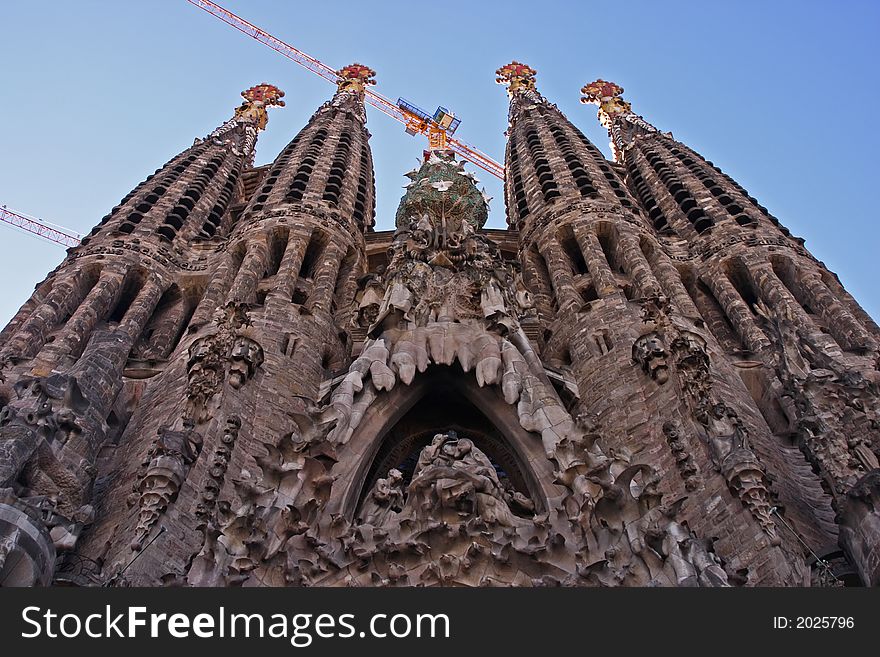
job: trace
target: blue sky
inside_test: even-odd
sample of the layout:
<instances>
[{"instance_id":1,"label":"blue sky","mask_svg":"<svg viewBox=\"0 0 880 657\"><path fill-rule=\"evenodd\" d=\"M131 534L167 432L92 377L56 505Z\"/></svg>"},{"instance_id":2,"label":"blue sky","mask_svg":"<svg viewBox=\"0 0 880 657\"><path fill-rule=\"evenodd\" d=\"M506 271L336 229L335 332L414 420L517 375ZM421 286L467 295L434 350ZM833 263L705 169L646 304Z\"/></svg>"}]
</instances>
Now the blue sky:
<instances>
[{"instance_id":1,"label":"blue sky","mask_svg":"<svg viewBox=\"0 0 880 657\"><path fill-rule=\"evenodd\" d=\"M441 103L463 119L457 136L502 160L508 97L494 81L494 69L515 58L537 68L539 89L609 155L607 134L595 119L595 107L578 104L579 87L599 76L620 83L638 113L712 160L749 190L841 278L844 284L875 318L880 318L880 293L875 285L880 239L875 217L880 133L875 125L880 97L880 3L788 1L542 2L299 2L226 0L220 4L336 68L357 60L377 70L378 91L393 99L401 95L431 111ZM286 90L287 107L274 110L257 148L257 164L269 163L334 89L329 84L182 0L17 2L0 0L0 125L0 203L85 233L146 175L230 116L242 89L266 80ZM5 324L44 276L64 258L64 249L0 225L0 324ZM391 228L404 177L425 145L384 115L368 111L377 182L377 229ZM480 176L494 200L488 226L504 226L501 184L486 174Z\"/></svg>"}]
</instances>

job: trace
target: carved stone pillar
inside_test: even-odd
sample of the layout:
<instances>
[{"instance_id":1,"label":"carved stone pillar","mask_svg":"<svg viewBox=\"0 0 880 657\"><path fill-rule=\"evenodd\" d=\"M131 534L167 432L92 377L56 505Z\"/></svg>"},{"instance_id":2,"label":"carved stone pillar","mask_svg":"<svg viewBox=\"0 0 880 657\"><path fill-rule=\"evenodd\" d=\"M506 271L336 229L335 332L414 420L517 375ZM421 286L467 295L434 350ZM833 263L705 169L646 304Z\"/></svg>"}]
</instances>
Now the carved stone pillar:
<instances>
[{"instance_id":1,"label":"carved stone pillar","mask_svg":"<svg viewBox=\"0 0 880 657\"><path fill-rule=\"evenodd\" d=\"M655 250L649 257L649 261L665 296L669 299L674 309L678 312L689 317L700 317L700 312L696 307L682 282L679 272L664 254Z\"/></svg>"},{"instance_id":2,"label":"carved stone pillar","mask_svg":"<svg viewBox=\"0 0 880 657\"><path fill-rule=\"evenodd\" d=\"M125 271L113 271L105 269L101 274L98 281L71 317L65 324L62 335L52 343L45 346L39 356L40 360L50 360L56 364L66 355L78 356L98 322L105 318L117 302L121 291L125 276Z\"/></svg>"},{"instance_id":3,"label":"carved stone pillar","mask_svg":"<svg viewBox=\"0 0 880 657\"><path fill-rule=\"evenodd\" d=\"M575 232L575 236L592 278L594 286L599 297L607 296L619 290L616 279L609 265L596 235L591 231L580 230Z\"/></svg>"},{"instance_id":4,"label":"carved stone pillar","mask_svg":"<svg viewBox=\"0 0 880 657\"><path fill-rule=\"evenodd\" d=\"M313 292L309 301L309 309L314 312L318 311L329 312L332 304L336 281L342 258L345 251L337 245L331 242L324 251L314 277Z\"/></svg>"},{"instance_id":5,"label":"carved stone pillar","mask_svg":"<svg viewBox=\"0 0 880 657\"><path fill-rule=\"evenodd\" d=\"M45 301L38 307L34 311L10 340L0 354L0 361L11 357L18 358L27 358L33 356L42 347L49 332L58 323L66 309L78 307L85 294L79 274L65 275L55 282Z\"/></svg>"},{"instance_id":6,"label":"carved stone pillar","mask_svg":"<svg viewBox=\"0 0 880 657\"><path fill-rule=\"evenodd\" d=\"M875 342L867 331L847 310L841 302L835 298L817 273L801 270L799 274L801 287L828 325L831 332L844 348L865 347Z\"/></svg>"},{"instance_id":7,"label":"carved stone pillar","mask_svg":"<svg viewBox=\"0 0 880 657\"><path fill-rule=\"evenodd\" d=\"M290 234L286 248L283 254L276 279L277 283L275 290L278 295L282 296L289 302L293 297L305 253L312 233L300 234L294 232Z\"/></svg>"},{"instance_id":8,"label":"carved stone pillar","mask_svg":"<svg viewBox=\"0 0 880 657\"><path fill-rule=\"evenodd\" d=\"M269 260L269 250L264 236L259 236L251 240L248 244L246 254L228 295L227 302L242 303L252 303L255 299L256 286L267 269Z\"/></svg>"},{"instance_id":9,"label":"carved stone pillar","mask_svg":"<svg viewBox=\"0 0 880 657\"><path fill-rule=\"evenodd\" d=\"M560 308L571 306L577 308L582 305L581 299L575 288L573 276L566 255L559 244L555 239L550 239L543 247L541 251L549 271L552 285Z\"/></svg>"},{"instance_id":10,"label":"carved stone pillar","mask_svg":"<svg viewBox=\"0 0 880 657\"><path fill-rule=\"evenodd\" d=\"M660 287L653 273L647 260L641 250L637 236L630 234L622 234L619 239L620 256L625 269L630 276L638 292L639 297L646 298L660 293Z\"/></svg>"},{"instance_id":11,"label":"carved stone pillar","mask_svg":"<svg viewBox=\"0 0 880 657\"><path fill-rule=\"evenodd\" d=\"M869 332L875 336L880 336L880 327L877 323L859 304L840 283L835 276L831 275L826 279L820 276L819 278L831 292L837 300L841 302L848 311L866 327Z\"/></svg>"},{"instance_id":12,"label":"carved stone pillar","mask_svg":"<svg viewBox=\"0 0 880 657\"><path fill-rule=\"evenodd\" d=\"M156 307L167 286L155 278L150 277L143 285L116 330L117 334L121 335L129 351L140 336Z\"/></svg>"},{"instance_id":13,"label":"carved stone pillar","mask_svg":"<svg viewBox=\"0 0 880 657\"><path fill-rule=\"evenodd\" d=\"M754 352L758 352L770 345L769 340L756 323L748 307L727 277L721 273L701 276L701 280L708 286L747 348Z\"/></svg>"},{"instance_id":14,"label":"carved stone pillar","mask_svg":"<svg viewBox=\"0 0 880 657\"><path fill-rule=\"evenodd\" d=\"M204 325L210 321L217 308L221 306L229 290L238 271L236 258L231 253L227 252L222 257L222 262L215 271L202 298L194 311L190 324L191 330Z\"/></svg>"},{"instance_id":15,"label":"carved stone pillar","mask_svg":"<svg viewBox=\"0 0 880 657\"><path fill-rule=\"evenodd\" d=\"M148 340L146 336L141 337L141 349L139 349L140 356L146 358L167 358L176 345L176 338L180 333L183 324L187 316L187 302L182 296L172 306L167 308L158 316L151 318L148 326L153 328Z\"/></svg>"},{"instance_id":16,"label":"carved stone pillar","mask_svg":"<svg viewBox=\"0 0 880 657\"><path fill-rule=\"evenodd\" d=\"M797 327L809 332L817 330L812 320L798 301L776 276L769 266L752 271L748 274L763 300L769 307L780 310L792 319Z\"/></svg>"},{"instance_id":17,"label":"carved stone pillar","mask_svg":"<svg viewBox=\"0 0 880 657\"><path fill-rule=\"evenodd\" d=\"M524 265L524 273L534 299L534 303L540 317L545 318L551 317L553 312L553 305L551 296L552 290L549 286L553 284L542 275L543 269L541 261L542 257L534 248L521 252Z\"/></svg>"}]
</instances>

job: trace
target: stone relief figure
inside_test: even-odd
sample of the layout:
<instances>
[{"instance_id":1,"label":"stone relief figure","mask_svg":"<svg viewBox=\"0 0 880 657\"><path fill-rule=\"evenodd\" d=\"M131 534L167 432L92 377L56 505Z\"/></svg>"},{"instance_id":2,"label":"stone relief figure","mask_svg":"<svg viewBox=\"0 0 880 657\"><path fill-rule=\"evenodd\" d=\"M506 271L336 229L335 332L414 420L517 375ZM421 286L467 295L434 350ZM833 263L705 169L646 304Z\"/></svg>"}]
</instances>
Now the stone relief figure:
<instances>
[{"instance_id":1,"label":"stone relief figure","mask_svg":"<svg viewBox=\"0 0 880 657\"><path fill-rule=\"evenodd\" d=\"M717 402L704 414L699 418L707 430L710 450L714 462L730 486L756 518L771 539L771 543L776 545L780 543L770 511L770 501L764 470L748 443L748 432L735 411L723 402Z\"/></svg>"},{"instance_id":2,"label":"stone relief figure","mask_svg":"<svg viewBox=\"0 0 880 657\"><path fill-rule=\"evenodd\" d=\"M668 354L662 337L656 330L639 337L633 345L632 350L633 361L639 364L644 372L648 374L660 384L666 383L669 377Z\"/></svg>"},{"instance_id":3,"label":"stone relief figure","mask_svg":"<svg viewBox=\"0 0 880 657\"><path fill-rule=\"evenodd\" d=\"M691 452L692 447L677 420L669 420L664 423L662 429L676 461L677 466L684 481L686 490L691 491L698 489L700 485L699 471Z\"/></svg>"},{"instance_id":4,"label":"stone relief figure","mask_svg":"<svg viewBox=\"0 0 880 657\"><path fill-rule=\"evenodd\" d=\"M186 424L183 431L172 430L169 426L159 429L159 436L148 453L149 465L137 488L139 496L137 503L140 508L138 523L131 546L132 550L137 551L143 547L143 543L150 530L177 495L190 467L195 461L201 450L202 436L194 430L191 424Z\"/></svg>"},{"instance_id":5,"label":"stone relief figure","mask_svg":"<svg viewBox=\"0 0 880 657\"><path fill-rule=\"evenodd\" d=\"M458 437L454 432L436 434L431 444L422 450L409 487L404 512L425 520L432 519L477 516L486 522L509 526L515 525L517 520L506 503L504 491L494 467L482 451L476 448L471 440Z\"/></svg>"},{"instance_id":6,"label":"stone relief figure","mask_svg":"<svg viewBox=\"0 0 880 657\"><path fill-rule=\"evenodd\" d=\"M208 401L218 392L221 386L225 352L218 348L217 343L220 339L215 335L209 335L191 344L189 348L189 358L187 364L187 373L188 381L187 392L188 406L187 415L199 423L205 422L209 416L206 406Z\"/></svg>"},{"instance_id":7,"label":"stone relief figure","mask_svg":"<svg viewBox=\"0 0 880 657\"><path fill-rule=\"evenodd\" d=\"M256 369L262 364L264 356L262 348L253 338L241 334L236 337L231 351L229 371L229 383L234 389L239 389L252 377Z\"/></svg>"},{"instance_id":8,"label":"stone relief figure","mask_svg":"<svg viewBox=\"0 0 880 657\"><path fill-rule=\"evenodd\" d=\"M235 389L240 388L253 376L254 372L263 362L263 351L252 335L247 308L242 304L231 304L216 310L212 322L212 332L190 344L187 366L187 403L186 418L196 424L207 423L212 413L208 404L222 388L227 374L231 386Z\"/></svg>"},{"instance_id":9,"label":"stone relief figure","mask_svg":"<svg viewBox=\"0 0 880 657\"><path fill-rule=\"evenodd\" d=\"M857 462L866 472L880 468L877 455L872 448L872 441L864 437L848 437L847 444L851 453Z\"/></svg>"},{"instance_id":10,"label":"stone relief figure","mask_svg":"<svg viewBox=\"0 0 880 657\"><path fill-rule=\"evenodd\" d=\"M404 501L403 476L399 470L391 469L385 478L378 479L363 504L359 517L361 522L381 527L389 521L389 517L402 511Z\"/></svg>"},{"instance_id":11,"label":"stone relief figure","mask_svg":"<svg viewBox=\"0 0 880 657\"><path fill-rule=\"evenodd\" d=\"M745 428L735 411L722 402L717 402L710 409L705 418L705 423L708 429L711 451L713 460L720 468L728 456L735 451L749 449L746 442L747 434Z\"/></svg>"},{"instance_id":12,"label":"stone relief figure","mask_svg":"<svg viewBox=\"0 0 880 657\"><path fill-rule=\"evenodd\" d=\"M368 274L359 280L359 292L355 298L356 310L352 319L353 324L367 329L376 322L381 308L385 292L383 277L385 266L380 266L375 273Z\"/></svg>"}]
</instances>

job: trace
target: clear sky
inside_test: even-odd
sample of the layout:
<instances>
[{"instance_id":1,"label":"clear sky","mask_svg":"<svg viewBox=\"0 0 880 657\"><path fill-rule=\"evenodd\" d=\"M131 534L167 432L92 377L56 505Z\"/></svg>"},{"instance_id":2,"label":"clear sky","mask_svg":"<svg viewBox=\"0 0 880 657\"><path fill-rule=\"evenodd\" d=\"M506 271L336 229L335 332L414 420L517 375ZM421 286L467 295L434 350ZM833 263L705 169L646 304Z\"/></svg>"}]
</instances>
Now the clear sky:
<instances>
[{"instance_id":1,"label":"clear sky","mask_svg":"<svg viewBox=\"0 0 880 657\"><path fill-rule=\"evenodd\" d=\"M335 68L358 60L377 70L378 91L393 99L401 95L431 111L441 103L463 119L458 136L502 161L507 107L505 89L494 83L494 70L514 58L537 68L539 90L609 155L607 134L595 119L595 107L578 104L580 86L600 76L623 85L635 111L713 161L750 191L822 260L875 318L880 318L880 292L876 287L880 241L876 220L880 137L876 124L880 97L880 1L635 1L372 2L227 0L219 3ZM182 0L88 0L45 2L0 1L0 203L84 233L149 173L225 120L240 101L239 92L257 82L272 82L286 91L287 107L274 110L257 148L256 164L269 163L334 89L331 85ZM0 326L6 323L38 282L65 257L63 248L0 225ZM377 182L377 229L390 228L405 178L425 144L405 134L401 125L372 109L368 111ZM493 197L489 227L504 227L501 182L478 174Z\"/></svg>"}]
</instances>

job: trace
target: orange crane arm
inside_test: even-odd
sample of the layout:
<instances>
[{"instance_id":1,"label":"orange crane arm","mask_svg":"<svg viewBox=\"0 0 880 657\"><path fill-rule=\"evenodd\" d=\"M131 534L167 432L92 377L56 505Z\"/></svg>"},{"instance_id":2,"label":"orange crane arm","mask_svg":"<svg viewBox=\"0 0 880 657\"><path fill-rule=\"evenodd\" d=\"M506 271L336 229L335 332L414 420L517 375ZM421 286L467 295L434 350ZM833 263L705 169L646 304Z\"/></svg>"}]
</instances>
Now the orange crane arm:
<instances>
[{"instance_id":1,"label":"orange crane arm","mask_svg":"<svg viewBox=\"0 0 880 657\"><path fill-rule=\"evenodd\" d=\"M12 226L19 228L45 239L69 247L74 247L79 245L81 241L81 236L67 229L49 226L37 219L31 218L2 206L0 210L0 221Z\"/></svg>"},{"instance_id":2,"label":"orange crane arm","mask_svg":"<svg viewBox=\"0 0 880 657\"><path fill-rule=\"evenodd\" d=\"M328 81L336 83L337 77L335 70L329 66L289 44L271 35L228 10L209 0L186 0L191 4L203 10L292 60L296 63ZM504 179L504 169L502 165L477 149L451 137L446 138L449 148L476 165L502 180ZM398 105L373 89L365 89L366 102L375 107L390 117L406 125L411 121ZM428 135L428 126L417 128L423 135Z\"/></svg>"}]
</instances>

